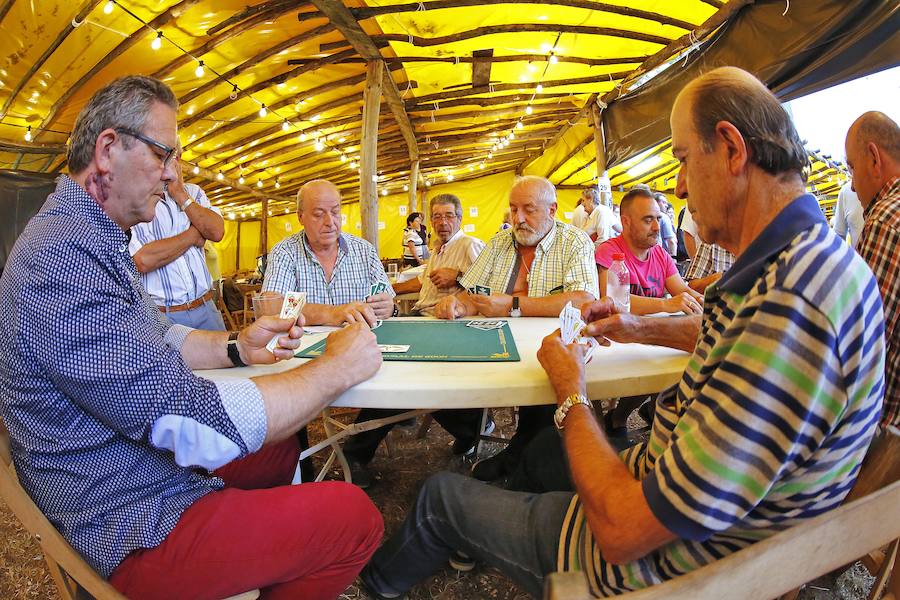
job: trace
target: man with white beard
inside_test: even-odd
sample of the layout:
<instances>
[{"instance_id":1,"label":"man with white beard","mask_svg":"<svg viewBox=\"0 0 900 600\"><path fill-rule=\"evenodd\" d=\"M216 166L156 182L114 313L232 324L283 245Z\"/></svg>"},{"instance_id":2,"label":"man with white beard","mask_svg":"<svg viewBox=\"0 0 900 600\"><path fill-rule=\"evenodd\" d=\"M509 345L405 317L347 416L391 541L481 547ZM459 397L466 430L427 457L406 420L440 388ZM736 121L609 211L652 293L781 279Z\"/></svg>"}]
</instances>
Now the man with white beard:
<instances>
[{"instance_id":1,"label":"man with white beard","mask_svg":"<svg viewBox=\"0 0 900 600\"><path fill-rule=\"evenodd\" d=\"M526 176L517 180L510 190L509 200L512 228L496 234L470 268L459 281L462 291L444 298L437 304L434 314L437 318L452 319L477 315L492 317L556 317L568 301L576 308L599 297L597 273L593 257L594 244L584 231L555 219L557 207L555 186L545 178ZM523 449L539 430L552 423L553 405L521 407L517 432L504 452L475 464L473 471L475 478L493 481L512 471L518 463Z\"/></svg>"},{"instance_id":2,"label":"man with white beard","mask_svg":"<svg viewBox=\"0 0 900 600\"><path fill-rule=\"evenodd\" d=\"M557 203L555 186L544 177L527 176L519 178L510 190L509 202L512 227L495 235L471 267L459 281L462 291L442 299L435 308L435 317L451 319L477 315L492 317L510 317L527 316L556 317L568 301L576 308L599 297L596 268L593 261L593 243L585 233L576 227L556 220Z\"/></svg>"}]
</instances>

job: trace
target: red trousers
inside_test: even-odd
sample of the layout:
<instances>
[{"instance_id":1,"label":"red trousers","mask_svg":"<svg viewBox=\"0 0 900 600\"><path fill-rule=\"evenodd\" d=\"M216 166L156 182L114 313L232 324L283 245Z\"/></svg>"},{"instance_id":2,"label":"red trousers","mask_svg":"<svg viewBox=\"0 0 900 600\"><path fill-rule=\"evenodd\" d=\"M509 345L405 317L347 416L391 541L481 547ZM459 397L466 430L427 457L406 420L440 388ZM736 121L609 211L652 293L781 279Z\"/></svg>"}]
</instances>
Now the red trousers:
<instances>
[{"instance_id":1,"label":"red trousers","mask_svg":"<svg viewBox=\"0 0 900 600\"><path fill-rule=\"evenodd\" d=\"M383 533L383 522L377 509L358 487L341 482L306 483L295 486L290 485L299 454L297 439L292 436L289 440L266 447L254 454L224 466L215 473L227 483L225 489L207 494L183 513L175 528L158 547L135 551L128 555L110 577L111 584L131 599L220 599L258 588L262 598L321 599L334 600L347 588L378 547Z\"/></svg>"}]
</instances>

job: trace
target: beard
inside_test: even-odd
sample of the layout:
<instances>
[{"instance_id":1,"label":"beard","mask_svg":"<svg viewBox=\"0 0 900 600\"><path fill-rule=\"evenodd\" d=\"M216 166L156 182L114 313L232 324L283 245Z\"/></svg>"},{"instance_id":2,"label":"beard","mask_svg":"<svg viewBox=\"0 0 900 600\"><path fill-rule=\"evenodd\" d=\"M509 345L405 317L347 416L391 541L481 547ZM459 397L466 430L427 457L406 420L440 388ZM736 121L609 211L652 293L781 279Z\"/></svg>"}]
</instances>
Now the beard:
<instances>
[{"instance_id":1,"label":"beard","mask_svg":"<svg viewBox=\"0 0 900 600\"><path fill-rule=\"evenodd\" d=\"M549 231L552 225L551 219L547 219L540 224L537 230L524 223L516 224L513 228L513 233L516 241L519 245L526 246L536 246L546 235Z\"/></svg>"}]
</instances>

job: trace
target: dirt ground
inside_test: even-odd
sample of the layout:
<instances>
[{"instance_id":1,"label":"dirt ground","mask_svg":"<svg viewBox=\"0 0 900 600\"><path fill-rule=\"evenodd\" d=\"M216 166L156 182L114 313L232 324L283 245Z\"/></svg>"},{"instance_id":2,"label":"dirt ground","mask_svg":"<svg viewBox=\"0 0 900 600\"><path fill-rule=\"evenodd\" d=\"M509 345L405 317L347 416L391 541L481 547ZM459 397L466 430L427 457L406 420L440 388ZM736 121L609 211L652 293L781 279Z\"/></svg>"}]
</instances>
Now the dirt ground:
<instances>
[{"instance_id":1,"label":"dirt ground","mask_svg":"<svg viewBox=\"0 0 900 600\"><path fill-rule=\"evenodd\" d=\"M384 516L387 537L398 529L421 484L427 476L441 470L465 472L469 467L450 452L452 438L435 422L423 439L416 438L417 428L395 429L390 436L390 456L384 445L380 447L372 466L377 475L377 484L370 489L370 496ZM56 588L45 566L40 549L4 504L0 501L0 600L49 599L58 597ZM523 600L529 597L498 571L477 567L473 572L462 574L448 568L414 588L409 595L410 600ZM865 598L873 580L859 564L837 577L827 576L811 582L801 593L801 600L855 600ZM513 433L512 410L501 410L494 413L498 434L508 437ZM351 600L369 600L369 596L353 584L340 598ZM321 438L321 426L315 426L309 431L313 442ZM484 452L491 455L502 447L492 443L486 445ZM349 422L354 415L349 411L343 418ZM633 421L629 425L641 425Z\"/></svg>"}]
</instances>

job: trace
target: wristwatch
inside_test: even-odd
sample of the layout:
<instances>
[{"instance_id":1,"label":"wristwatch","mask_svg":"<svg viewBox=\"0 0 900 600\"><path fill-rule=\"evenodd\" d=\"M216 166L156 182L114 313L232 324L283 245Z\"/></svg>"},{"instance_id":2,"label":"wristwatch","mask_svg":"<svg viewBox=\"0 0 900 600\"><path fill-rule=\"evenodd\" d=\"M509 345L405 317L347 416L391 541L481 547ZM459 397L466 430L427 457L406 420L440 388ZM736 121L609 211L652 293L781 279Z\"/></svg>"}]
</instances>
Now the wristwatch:
<instances>
[{"instance_id":1,"label":"wristwatch","mask_svg":"<svg viewBox=\"0 0 900 600\"><path fill-rule=\"evenodd\" d=\"M560 431L562 431L564 427L564 421L569 410L574 406L578 404L583 404L593 409L593 405L591 403L584 395L578 394L572 394L558 407L554 414L554 421L556 428Z\"/></svg>"},{"instance_id":2,"label":"wristwatch","mask_svg":"<svg viewBox=\"0 0 900 600\"><path fill-rule=\"evenodd\" d=\"M234 367L243 367L248 366L241 358L237 340L239 332L233 332L229 334L229 339L227 343L227 354Z\"/></svg>"},{"instance_id":3,"label":"wristwatch","mask_svg":"<svg viewBox=\"0 0 900 600\"><path fill-rule=\"evenodd\" d=\"M195 202L194 198L189 195L188 194L188 199L184 204L180 206L181 211L184 212L191 204Z\"/></svg>"},{"instance_id":4,"label":"wristwatch","mask_svg":"<svg viewBox=\"0 0 900 600\"><path fill-rule=\"evenodd\" d=\"M516 318L521 317L521 311L519 305L519 296L512 296L512 307L509 313L509 317Z\"/></svg>"}]
</instances>

